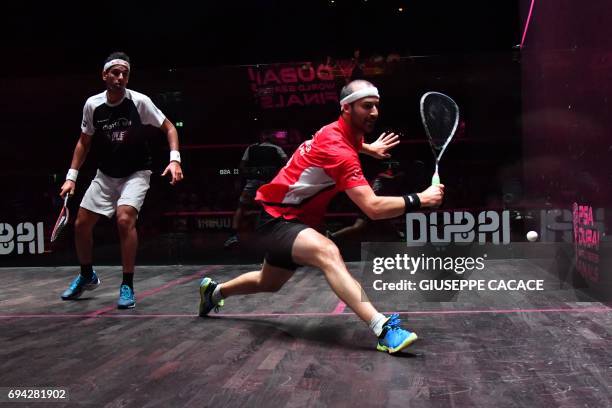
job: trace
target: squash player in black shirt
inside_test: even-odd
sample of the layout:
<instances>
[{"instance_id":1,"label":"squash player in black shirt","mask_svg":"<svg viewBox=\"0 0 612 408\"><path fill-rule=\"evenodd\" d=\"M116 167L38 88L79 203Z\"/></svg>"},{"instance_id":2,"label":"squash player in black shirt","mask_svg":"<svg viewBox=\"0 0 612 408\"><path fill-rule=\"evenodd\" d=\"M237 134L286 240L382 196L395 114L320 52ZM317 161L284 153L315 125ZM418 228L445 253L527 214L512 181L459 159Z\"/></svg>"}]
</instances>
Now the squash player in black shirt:
<instances>
[{"instance_id":1,"label":"squash player in black shirt","mask_svg":"<svg viewBox=\"0 0 612 408\"><path fill-rule=\"evenodd\" d=\"M123 278L119 293L118 309L135 308L135 298L133 284L134 265L138 242L136 221L150 183L152 161L146 138L145 126L155 126L166 134L170 150L170 161L161 176L171 175L170 184L174 185L183 179L180 161L178 134L174 126L147 96L126 88L130 74L130 59L125 53L115 52L106 59L102 72L102 78L106 86L106 91L91 97L85 103L80 137L75 148L70 168L60 192L61 196L74 193L78 172L92 145L99 155L98 171L82 199L75 224L75 240L77 256L81 265L81 272L71 283L69 287L60 297L64 300L72 300L80 297L84 290L93 290L101 283L93 268L93 229L101 216L111 217L115 214L119 234L123 271Z\"/></svg>"}]
</instances>

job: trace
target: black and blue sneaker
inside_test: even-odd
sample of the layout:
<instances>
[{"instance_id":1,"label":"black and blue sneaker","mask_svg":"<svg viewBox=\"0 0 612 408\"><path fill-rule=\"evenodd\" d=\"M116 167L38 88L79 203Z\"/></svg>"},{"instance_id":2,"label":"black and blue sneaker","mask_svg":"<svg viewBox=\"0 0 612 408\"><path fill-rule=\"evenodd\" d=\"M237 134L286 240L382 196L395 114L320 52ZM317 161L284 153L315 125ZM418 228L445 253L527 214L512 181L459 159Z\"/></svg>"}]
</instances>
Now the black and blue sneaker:
<instances>
[{"instance_id":1,"label":"black and blue sneaker","mask_svg":"<svg viewBox=\"0 0 612 408\"><path fill-rule=\"evenodd\" d=\"M218 283L207 277L205 277L201 281L199 289L200 293L199 316L203 317L209 314L210 311L214 309L218 314L220 307L224 306L224 300L222 299L217 303L215 304L212 299L212 295Z\"/></svg>"},{"instance_id":2,"label":"black and blue sneaker","mask_svg":"<svg viewBox=\"0 0 612 408\"><path fill-rule=\"evenodd\" d=\"M392 314L385 323L377 345L377 350L390 353L391 354L395 353L412 344L419 337L414 333L400 327L400 320L398 314Z\"/></svg>"},{"instance_id":3,"label":"black and blue sneaker","mask_svg":"<svg viewBox=\"0 0 612 408\"><path fill-rule=\"evenodd\" d=\"M85 278L79 274L71 283L68 289L63 292L61 296L62 300L71 300L79 298L85 290L95 290L100 283L99 279L94 271L90 279Z\"/></svg>"},{"instance_id":4,"label":"black and blue sneaker","mask_svg":"<svg viewBox=\"0 0 612 408\"><path fill-rule=\"evenodd\" d=\"M118 299L117 308L120 309L127 309L135 307L135 295L133 290L129 285L123 284L120 288L119 301Z\"/></svg>"}]
</instances>

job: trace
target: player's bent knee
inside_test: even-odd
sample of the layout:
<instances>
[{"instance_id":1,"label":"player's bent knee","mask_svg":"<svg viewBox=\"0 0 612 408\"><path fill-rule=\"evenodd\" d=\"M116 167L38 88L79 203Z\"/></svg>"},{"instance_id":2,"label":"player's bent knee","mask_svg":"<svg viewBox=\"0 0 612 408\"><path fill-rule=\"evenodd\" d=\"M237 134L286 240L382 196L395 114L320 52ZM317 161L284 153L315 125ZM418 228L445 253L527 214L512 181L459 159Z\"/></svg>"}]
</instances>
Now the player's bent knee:
<instances>
[{"instance_id":1,"label":"player's bent knee","mask_svg":"<svg viewBox=\"0 0 612 408\"><path fill-rule=\"evenodd\" d=\"M92 229L94 224L94 223L90 222L86 217L79 216L78 215L74 225L75 231L77 233L83 233L88 231Z\"/></svg>"},{"instance_id":2,"label":"player's bent knee","mask_svg":"<svg viewBox=\"0 0 612 408\"><path fill-rule=\"evenodd\" d=\"M317 246L315 257L320 265L328 265L343 261L342 260L339 249L331 240L325 239L322 244Z\"/></svg>"},{"instance_id":3,"label":"player's bent knee","mask_svg":"<svg viewBox=\"0 0 612 408\"><path fill-rule=\"evenodd\" d=\"M86 230L85 226L86 224L81 219L77 218L74 225L75 233L81 233L85 231Z\"/></svg>"},{"instance_id":4,"label":"player's bent knee","mask_svg":"<svg viewBox=\"0 0 612 408\"><path fill-rule=\"evenodd\" d=\"M135 225L135 220L133 220L131 216L122 215L117 218L117 227L121 230L128 230L134 227Z\"/></svg>"}]
</instances>

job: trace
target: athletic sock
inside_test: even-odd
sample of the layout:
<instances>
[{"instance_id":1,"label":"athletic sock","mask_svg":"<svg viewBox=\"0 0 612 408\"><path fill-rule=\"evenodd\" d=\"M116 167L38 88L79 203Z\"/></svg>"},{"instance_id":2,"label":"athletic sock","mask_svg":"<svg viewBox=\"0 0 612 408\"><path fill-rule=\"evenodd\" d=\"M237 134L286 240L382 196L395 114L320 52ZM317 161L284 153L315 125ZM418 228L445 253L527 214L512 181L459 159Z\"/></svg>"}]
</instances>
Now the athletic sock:
<instances>
[{"instance_id":1,"label":"athletic sock","mask_svg":"<svg viewBox=\"0 0 612 408\"><path fill-rule=\"evenodd\" d=\"M374 334L379 338L382 333L384 324L385 324L388 319L387 317L380 313L378 313L374 315L369 324L369 327L373 330Z\"/></svg>"},{"instance_id":2,"label":"athletic sock","mask_svg":"<svg viewBox=\"0 0 612 408\"><path fill-rule=\"evenodd\" d=\"M223 297L221 293L221 284L218 284L213 291L212 296L211 294L212 301L214 304L218 304L223 298Z\"/></svg>"},{"instance_id":3,"label":"athletic sock","mask_svg":"<svg viewBox=\"0 0 612 408\"><path fill-rule=\"evenodd\" d=\"M123 279L121 285L126 285L130 287L133 291L133 279L134 273L123 273Z\"/></svg>"},{"instance_id":4,"label":"athletic sock","mask_svg":"<svg viewBox=\"0 0 612 408\"><path fill-rule=\"evenodd\" d=\"M92 264L82 264L84 265L80 265L81 269L80 275L84 277L85 279L89 279L90 280L93 276L93 268Z\"/></svg>"}]
</instances>

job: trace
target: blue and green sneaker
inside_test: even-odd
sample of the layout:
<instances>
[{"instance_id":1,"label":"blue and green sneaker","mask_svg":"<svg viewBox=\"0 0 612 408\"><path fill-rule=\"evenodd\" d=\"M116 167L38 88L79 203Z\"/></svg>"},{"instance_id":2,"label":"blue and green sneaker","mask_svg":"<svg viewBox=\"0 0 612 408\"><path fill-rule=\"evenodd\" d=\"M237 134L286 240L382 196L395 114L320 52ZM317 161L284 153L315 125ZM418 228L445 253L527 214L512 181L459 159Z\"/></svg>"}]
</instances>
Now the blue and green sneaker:
<instances>
[{"instance_id":1,"label":"blue and green sneaker","mask_svg":"<svg viewBox=\"0 0 612 408\"><path fill-rule=\"evenodd\" d=\"M224 305L224 301L222 298L216 305L212 299L212 295L218 283L208 277L204 277L201 282L199 289L200 293L199 316L203 317L208 315L210 311L214 309L215 312L218 313L220 308Z\"/></svg>"},{"instance_id":2,"label":"blue and green sneaker","mask_svg":"<svg viewBox=\"0 0 612 408\"><path fill-rule=\"evenodd\" d=\"M414 333L400 327L400 320L398 314L392 314L383 326L383 329L378 341L377 350L390 353L391 354L395 353L412 344L419 337Z\"/></svg>"}]
</instances>

